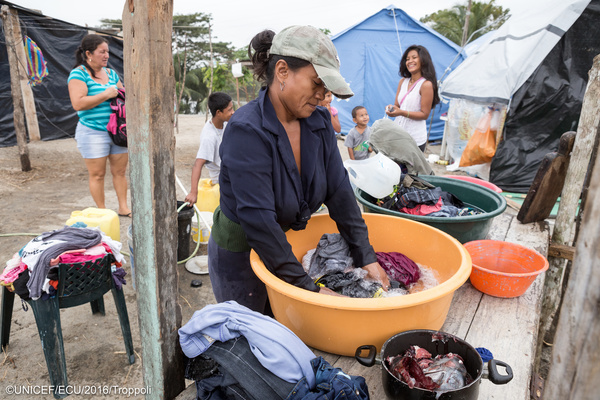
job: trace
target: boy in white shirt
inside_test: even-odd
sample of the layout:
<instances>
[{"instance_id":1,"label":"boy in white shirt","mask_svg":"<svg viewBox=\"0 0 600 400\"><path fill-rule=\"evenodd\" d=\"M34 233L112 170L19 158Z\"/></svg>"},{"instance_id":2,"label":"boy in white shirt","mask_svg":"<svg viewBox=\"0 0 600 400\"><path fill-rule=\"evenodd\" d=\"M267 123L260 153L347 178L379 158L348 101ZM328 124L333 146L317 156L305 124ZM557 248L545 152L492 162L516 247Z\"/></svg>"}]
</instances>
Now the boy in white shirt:
<instances>
[{"instance_id":1,"label":"boy in white shirt","mask_svg":"<svg viewBox=\"0 0 600 400\"><path fill-rule=\"evenodd\" d=\"M206 165L213 185L218 184L219 180L220 166L219 148L222 140L223 132L228 121L234 113L232 99L228 94L221 92L213 92L208 99L208 106L212 116L212 119L206 123L202 131L200 145L192 171L191 182L191 190L184 200L190 204L195 204L197 200L198 190L198 185L203 167Z\"/></svg>"}]
</instances>

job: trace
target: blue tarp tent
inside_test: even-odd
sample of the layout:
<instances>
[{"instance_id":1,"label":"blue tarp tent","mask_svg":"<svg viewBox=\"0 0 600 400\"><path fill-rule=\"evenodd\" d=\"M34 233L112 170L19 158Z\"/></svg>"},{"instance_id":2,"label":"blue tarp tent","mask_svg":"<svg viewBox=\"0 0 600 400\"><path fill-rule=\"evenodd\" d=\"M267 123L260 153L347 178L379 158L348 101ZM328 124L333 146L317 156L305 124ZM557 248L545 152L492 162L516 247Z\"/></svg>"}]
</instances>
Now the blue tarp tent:
<instances>
[{"instance_id":1,"label":"blue tarp tent","mask_svg":"<svg viewBox=\"0 0 600 400\"><path fill-rule=\"evenodd\" d=\"M333 99L332 105L338 109L343 134L347 134L354 125L350 111L359 104L365 106L370 116L370 125L375 121L384 117L385 106L393 103L399 80L399 63L404 50L411 45L416 44L425 46L432 56L438 78L441 78L447 68L451 65L454 70L465 58L462 54L452 63L460 52L460 47L432 29L392 5L333 36L332 40L340 58L342 75L350 85L355 95L348 100ZM434 109L434 121L429 140L442 139L444 123L438 118L447 111L448 104L441 104Z\"/></svg>"}]
</instances>

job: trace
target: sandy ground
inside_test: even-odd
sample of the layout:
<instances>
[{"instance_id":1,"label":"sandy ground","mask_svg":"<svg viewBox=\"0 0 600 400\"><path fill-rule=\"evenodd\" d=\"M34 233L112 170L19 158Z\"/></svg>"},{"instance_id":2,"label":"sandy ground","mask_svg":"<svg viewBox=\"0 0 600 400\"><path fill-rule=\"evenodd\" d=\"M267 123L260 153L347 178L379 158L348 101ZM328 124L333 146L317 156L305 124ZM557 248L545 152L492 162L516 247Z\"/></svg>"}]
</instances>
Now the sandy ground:
<instances>
[{"instance_id":1,"label":"sandy ground","mask_svg":"<svg viewBox=\"0 0 600 400\"><path fill-rule=\"evenodd\" d=\"M18 147L0 148L0 201L2 205L0 235L30 233L38 234L62 227L73 211L95 206L88 189L86 169L73 138L44 142L33 142L28 145L33 172L21 172ZM69 383L80 390L101 392L103 385L131 390L144 388L136 296L133 286L129 284L124 287L137 361L132 365L128 364L115 307L111 295L105 295L106 316L93 315L88 305L60 310ZM50 383L39 336L32 311L24 311L18 296L14 306L9 347L0 356L0 398L10 398L7 390L32 390L36 393L47 392ZM199 143L200 133L204 123L204 117L182 115L180 119L180 129L176 137L175 172L185 185L189 185L191 169ZM214 302L208 275L193 275L181 265L178 269L179 297L184 323L188 321L194 311ZM31 235L0 236L0 270L8 259L31 239ZM111 179L107 176L106 185L107 207L116 211L117 205ZM143 398L143 396L118 396L114 391L107 395L73 395L69 398L119 399L124 398ZM127 231L132 219L120 217L121 240L127 252ZM32 394L20 398L53 399L51 394ZM199 288L190 287L192 279L200 279L204 284ZM338 141L342 157L348 159L347 152L342 141ZM434 164L436 175L444 175L445 167ZM439 146L429 146L427 153L439 153ZM177 198L182 201L186 195L177 186ZM205 253L205 245L200 245L199 254ZM130 273L130 263L123 267Z\"/></svg>"}]
</instances>

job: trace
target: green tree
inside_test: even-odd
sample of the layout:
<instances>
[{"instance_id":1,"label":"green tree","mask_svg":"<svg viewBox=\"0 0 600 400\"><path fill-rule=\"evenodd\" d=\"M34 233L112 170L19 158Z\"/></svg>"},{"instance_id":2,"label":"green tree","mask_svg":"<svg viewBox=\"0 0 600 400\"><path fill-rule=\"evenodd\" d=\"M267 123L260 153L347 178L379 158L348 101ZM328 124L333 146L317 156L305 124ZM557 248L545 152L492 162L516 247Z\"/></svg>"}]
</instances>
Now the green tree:
<instances>
[{"instance_id":1,"label":"green tree","mask_svg":"<svg viewBox=\"0 0 600 400\"><path fill-rule=\"evenodd\" d=\"M469 19L468 31L466 36L471 41L483 35L488 32L499 28L502 24L510 15L510 9L505 9L501 6L495 6L495 0L491 0L487 2L472 1ZM460 46L463 35L463 30L468 8L467 3L463 4L456 4L451 8L438 11L421 18L420 21L426 24L447 38Z\"/></svg>"},{"instance_id":2,"label":"green tree","mask_svg":"<svg viewBox=\"0 0 600 400\"><path fill-rule=\"evenodd\" d=\"M211 58L211 51L209 42L209 38L212 22L212 15L203 13L193 13L195 14L177 15L173 15L173 45L174 53L181 52L187 50L188 54L186 66L188 70L201 67L207 63ZM219 61L224 61L230 59L233 53L233 50L230 43L224 42L215 42L213 36L212 41L212 46L213 58Z\"/></svg>"},{"instance_id":3,"label":"green tree","mask_svg":"<svg viewBox=\"0 0 600 400\"><path fill-rule=\"evenodd\" d=\"M122 30L122 20L120 19L111 19L103 18L105 19L100 19L100 24L101 22L100 28L105 29L118 29Z\"/></svg>"}]
</instances>

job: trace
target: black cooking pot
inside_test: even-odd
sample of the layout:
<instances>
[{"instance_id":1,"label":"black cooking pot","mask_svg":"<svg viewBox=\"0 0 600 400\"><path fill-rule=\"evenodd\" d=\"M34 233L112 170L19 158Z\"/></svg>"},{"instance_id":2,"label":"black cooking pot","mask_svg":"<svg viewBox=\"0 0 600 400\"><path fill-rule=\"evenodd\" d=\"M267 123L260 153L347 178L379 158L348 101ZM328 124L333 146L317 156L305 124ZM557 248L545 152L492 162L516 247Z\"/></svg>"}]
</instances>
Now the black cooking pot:
<instances>
[{"instance_id":1,"label":"black cooking pot","mask_svg":"<svg viewBox=\"0 0 600 400\"><path fill-rule=\"evenodd\" d=\"M382 384L387 397L392 400L476 400L478 397L480 381L483 373L483 363L480 355L470 344L455 336L447 333L429 330L413 330L397 334L386 341L381 350L381 363L383 367L382 376ZM474 380L460 389L448 391L442 393L418 388L412 388L392 374L386 358L402 355L414 344L429 351L433 357L440 354L454 353L459 355L463 360L468 373ZM513 376L511 367L503 362L493 359L488 362L488 379L495 384L507 384ZM357 348L355 356L356 360L363 365L372 367L375 363L376 347L371 345L367 345ZM500 374L497 368L498 364L506 369L506 374ZM360 355L365 351L369 353L365 356Z\"/></svg>"}]
</instances>

